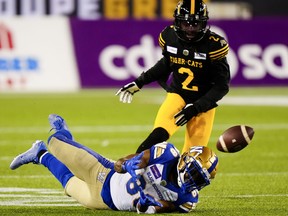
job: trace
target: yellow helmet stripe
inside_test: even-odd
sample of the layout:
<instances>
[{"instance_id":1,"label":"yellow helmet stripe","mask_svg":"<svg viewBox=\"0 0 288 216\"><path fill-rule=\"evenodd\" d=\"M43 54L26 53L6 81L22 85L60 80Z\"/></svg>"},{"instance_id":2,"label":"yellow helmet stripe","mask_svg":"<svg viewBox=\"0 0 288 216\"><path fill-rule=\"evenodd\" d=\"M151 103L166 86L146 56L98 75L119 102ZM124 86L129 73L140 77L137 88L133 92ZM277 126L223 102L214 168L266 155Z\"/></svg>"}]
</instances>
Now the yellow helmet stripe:
<instances>
[{"instance_id":1,"label":"yellow helmet stripe","mask_svg":"<svg viewBox=\"0 0 288 216\"><path fill-rule=\"evenodd\" d=\"M215 155L214 154L215 158L214 156L215 159L212 163L210 167L210 169L209 167L207 171L210 173L214 170L218 163L218 157Z\"/></svg>"},{"instance_id":2,"label":"yellow helmet stripe","mask_svg":"<svg viewBox=\"0 0 288 216\"><path fill-rule=\"evenodd\" d=\"M190 10L190 14L195 14L195 0L191 0Z\"/></svg>"}]
</instances>

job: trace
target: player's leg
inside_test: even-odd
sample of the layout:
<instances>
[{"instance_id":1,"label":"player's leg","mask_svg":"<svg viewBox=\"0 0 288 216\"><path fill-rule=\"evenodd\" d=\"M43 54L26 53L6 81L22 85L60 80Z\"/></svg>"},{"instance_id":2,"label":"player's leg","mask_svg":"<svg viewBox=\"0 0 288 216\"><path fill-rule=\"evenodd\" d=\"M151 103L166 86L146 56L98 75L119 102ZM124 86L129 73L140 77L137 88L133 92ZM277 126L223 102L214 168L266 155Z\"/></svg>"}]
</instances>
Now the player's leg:
<instances>
[{"instance_id":1,"label":"player's leg","mask_svg":"<svg viewBox=\"0 0 288 216\"><path fill-rule=\"evenodd\" d=\"M94 181L91 180L92 183L87 184L85 181L81 180L72 174L72 173L62 162L58 160L55 156L48 152L44 142L39 140L34 143L30 149L14 158L9 167L13 170L16 169L25 164L32 163L37 164L41 164L48 168L49 170L56 178L62 185L67 195L72 197L85 207L95 209L108 209L107 205L103 203L101 195L102 187L107 175L110 170L105 168L98 162L91 172L91 177Z\"/></svg>"},{"instance_id":2,"label":"player's leg","mask_svg":"<svg viewBox=\"0 0 288 216\"><path fill-rule=\"evenodd\" d=\"M101 195L102 188L108 174L111 170L114 163L112 162L86 147L74 141L65 139L63 141L63 136L61 137L58 132L55 136L52 136L48 145L49 150L62 162L68 167L75 176L69 180L65 188L65 192L70 196L74 198L83 205L89 208L104 209L108 208L106 204L104 204Z\"/></svg>"},{"instance_id":3,"label":"player's leg","mask_svg":"<svg viewBox=\"0 0 288 216\"><path fill-rule=\"evenodd\" d=\"M12 170L16 169L25 164L32 163L37 164L41 164L48 168L53 175L57 178L64 188L65 188L66 184L73 175L67 167L58 160L53 155L48 152L45 144L43 141L37 140L32 146L30 149L14 158L10 165L10 167Z\"/></svg>"},{"instance_id":4,"label":"player's leg","mask_svg":"<svg viewBox=\"0 0 288 216\"><path fill-rule=\"evenodd\" d=\"M48 117L48 119L49 123L52 128L51 131L53 128L56 132L61 131L64 136L68 139L73 140L73 138L72 133L71 133L65 120L60 116L56 114L50 114ZM49 143L49 140L48 141Z\"/></svg>"},{"instance_id":5,"label":"player's leg","mask_svg":"<svg viewBox=\"0 0 288 216\"><path fill-rule=\"evenodd\" d=\"M93 180L96 182L93 184L88 184L84 181L74 176L68 182L65 188L65 193L76 200L82 205L87 208L92 209L109 209L109 208L103 201L101 194L101 193L103 185L104 184L99 181Z\"/></svg>"},{"instance_id":6,"label":"player's leg","mask_svg":"<svg viewBox=\"0 0 288 216\"><path fill-rule=\"evenodd\" d=\"M66 194L73 197L80 203L89 208L106 209L109 207L103 202L101 194L102 188L107 176L111 169L104 167L103 164L113 167L113 162L111 162L100 155L85 147L71 140L72 136L66 124L65 129L61 118L60 127L54 128L57 132L49 138L50 142L50 148L52 153L57 153L58 157L66 163L70 167L72 171L81 176L82 180L73 175L66 165L56 158L55 156L48 152L44 142L42 141L36 141L30 149L14 158L10 166L11 169L16 169L21 166L29 163L42 164L49 169L52 174L56 177L65 189ZM57 140L57 138L64 139L62 140ZM51 122L54 126L54 121ZM59 119L57 115L57 122ZM69 148L64 148L68 146ZM51 125L50 118L49 120Z\"/></svg>"},{"instance_id":7,"label":"player's leg","mask_svg":"<svg viewBox=\"0 0 288 216\"><path fill-rule=\"evenodd\" d=\"M93 208L93 203L91 203L91 200L94 201L92 195L91 197L90 189L86 182L74 176L70 179L65 188L65 193L76 200L82 205L88 208Z\"/></svg>"},{"instance_id":8,"label":"player's leg","mask_svg":"<svg viewBox=\"0 0 288 216\"><path fill-rule=\"evenodd\" d=\"M65 191L65 194L73 198L78 202L84 206L88 208L95 209L108 209L107 205L103 203L101 195L102 183L89 184L73 175L69 169L55 157L52 154L48 153L44 154L39 163L43 164L44 166L48 168L51 173L55 176L62 185ZM95 182L97 182L95 178Z\"/></svg>"},{"instance_id":9,"label":"player's leg","mask_svg":"<svg viewBox=\"0 0 288 216\"><path fill-rule=\"evenodd\" d=\"M55 177L62 185L63 188L65 188L68 181L74 176L70 170L60 161L53 155L47 151L47 152L42 155L39 160L39 163L45 166Z\"/></svg>"},{"instance_id":10,"label":"player's leg","mask_svg":"<svg viewBox=\"0 0 288 216\"><path fill-rule=\"evenodd\" d=\"M195 146L207 146L210 138L213 126L214 121L215 111L216 109L214 108L193 118L189 121L187 122L186 127L185 138L185 142L182 151L182 153L189 150L190 147Z\"/></svg>"},{"instance_id":11,"label":"player's leg","mask_svg":"<svg viewBox=\"0 0 288 216\"><path fill-rule=\"evenodd\" d=\"M114 163L105 158L83 145L72 140L72 136L63 118L56 115L49 116L49 122L50 124L57 132L48 138L49 145L48 146L50 151L72 171L75 176L69 179L68 183L66 185L65 190L66 194L74 198L85 207L93 209L107 209L108 207L103 201L101 194L102 188L107 176L110 171L114 167Z\"/></svg>"},{"instance_id":12,"label":"player's leg","mask_svg":"<svg viewBox=\"0 0 288 216\"><path fill-rule=\"evenodd\" d=\"M60 115L51 114L49 117L49 122L52 128L57 132L48 138L50 151L64 163L68 166L75 176L69 179L68 183L66 185L65 190L66 194L74 198L85 207L93 209L108 209L108 206L103 201L101 194L102 189L109 172L114 168L114 163L98 154L87 147L73 140L73 138L64 119ZM108 197L108 194L104 195Z\"/></svg>"},{"instance_id":13,"label":"player's leg","mask_svg":"<svg viewBox=\"0 0 288 216\"><path fill-rule=\"evenodd\" d=\"M184 101L178 94L172 93L168 93L165 100L164 101L160 107L157 114L154 124L154 129L149 135L141 144L138 148L137 151L138 153L146 149L150 148L154 145L161 142L168 140L170 136L172 136L176 131L179 128L175 123L174 115L178 112L185 106L185 102Z\"/></svg>"},{"instance_id":14,"label":"player's leg","mask_svg":"<svg viewBox=\"0 0 288 216\"><path fill-rule=\"evenodd\" d=\"M105 158L99 154L84 146L74 141L65 139L59 132L51 136L52 137L48 145L49 150L63 163L74 173L74 175L81 179L87 178L87 173L91 174L91 170L98 162L104 167L110 169L114 169L114 162L109 160Z\"/></svg>"},{"instance_id":15,"label":"player's leg","mask_svg":"<svg viewBox=\"0 0 288 216\"><path fill-rule=\"evenodd\" d=\"M109 160L108 160L102 156L85 146L81 144L74 141L71 133L68 128L68 126L65 121L61 116L54 114L50 114L48 118L50 124L53 130L54 128L56 132L48 138L48 142L49 144L52 137L56 138L61 141L63 141L64 144L68 144L75 147L79 149L83 149L84 150L93 156L104 166L112 169L114 168L114 164Z\"/></svg>"}]
</instances>

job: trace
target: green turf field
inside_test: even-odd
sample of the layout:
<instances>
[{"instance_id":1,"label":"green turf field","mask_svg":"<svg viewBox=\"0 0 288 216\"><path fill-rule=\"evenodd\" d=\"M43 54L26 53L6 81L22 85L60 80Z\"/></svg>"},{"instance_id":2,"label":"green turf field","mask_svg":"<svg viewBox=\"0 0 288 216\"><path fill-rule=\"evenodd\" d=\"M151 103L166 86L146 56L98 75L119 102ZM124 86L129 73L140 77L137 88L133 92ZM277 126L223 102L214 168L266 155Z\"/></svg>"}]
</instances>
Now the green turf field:
<instances>
[{"instance_id":1,"label":"green turf field","mask_svg":"<svg viewBox=\"0 0 288 216\"><path fill-rule=\"evenodd\" d=\"M9 170L9 165L14 156L28 149L35 140L40 139L46 140L49 135L49 126L47 118L50 113L56 113L62 115L66 120L77 141L112 159L118 158L135 151L139 144L148 134L152 127L155 115L165 95L161 90L147 88L136 94L132 104L121 104L114 94L117 89L91 90L68 94L0 94L0 215L38 215L112 215L133 215L137 213L106 211L93 211L85 209L72 200L64 195L60 185L44 167L30 164L13 171ZM219 169L215 179L210 186L203 189L200 193L200 201L195 211L190 214L207 216L212 215L288 215L288 88L232 88L229 94L221 103L216 114L215 123L209 146L217 153L220 163ZM232 154L218 152L215 147L218 137L226 128L238 124L245 124L254 128L255 135L250 145L240 152ZM181 150L184 131L182 127L170 140Z\"/></svg>"}]
</instances>

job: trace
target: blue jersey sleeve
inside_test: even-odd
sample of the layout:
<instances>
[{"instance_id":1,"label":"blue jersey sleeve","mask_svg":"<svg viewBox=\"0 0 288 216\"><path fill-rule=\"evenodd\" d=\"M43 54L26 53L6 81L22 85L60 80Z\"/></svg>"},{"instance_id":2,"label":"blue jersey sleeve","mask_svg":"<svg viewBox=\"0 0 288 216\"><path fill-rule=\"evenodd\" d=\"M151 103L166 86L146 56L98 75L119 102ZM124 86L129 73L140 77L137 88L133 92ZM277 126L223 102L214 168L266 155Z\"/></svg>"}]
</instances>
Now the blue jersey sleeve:
<instances>
[{"instance_id":1,"label":"blue jersey sleeve","mask_svg":"<svg viewBox=\"0 0 288 216\"><path fill-rule=\"evenodd\" d=\"M178 200L175 202L174 203L180 213L186 213L190 212L195 209L198 202L198 197L199 193L198 190L194 190L190 193L181 194Z\"/></svg>"},{"instance_id":2,"label":"blue jersey sleeve","mask_svg":"<svg viewBox=\"0 0 288 216\"><path fill-rule=\"evenodd\" d=\"M150 148L150 157L148 165L160 163L161 164L163 164L171 161L178 160L180 156L179 150L172 144L170 143L165 142L157 144Z\"/></svg>"}]
</instances>

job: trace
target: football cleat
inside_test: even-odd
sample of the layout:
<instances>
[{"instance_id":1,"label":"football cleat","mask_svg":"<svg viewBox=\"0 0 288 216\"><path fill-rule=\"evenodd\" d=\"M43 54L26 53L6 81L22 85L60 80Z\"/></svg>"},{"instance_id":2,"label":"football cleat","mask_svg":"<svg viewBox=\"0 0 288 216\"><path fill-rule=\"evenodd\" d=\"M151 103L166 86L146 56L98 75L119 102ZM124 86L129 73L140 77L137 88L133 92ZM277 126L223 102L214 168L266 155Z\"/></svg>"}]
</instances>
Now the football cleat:
<instances>
[{"instance_id":1,"label":"football cleat","mask_svg":"<svg viewBox=\"0 0 288 216\"><path fill-rule=\"evenodd\" d=\"M30 163L39 164L39 162L38 153L43 150L44 151L48 151L44 142L40 140L37 140L37 141L33 143L32 147L25 152L21 154L14 158L10 165L10 169L14 170L23 165L26 164Z\"/></svg>"},{"instance_id":2,"label":"football cleat","mask_svg":"<svg viewBox=\"0 0 288 216\"><path fill-rule=\"evenodd\" d=\"M65 121L61 116L54 114L50 114L48 118L49 122L51 127L57 131L64 129L68 131L69 131L68 127Z\"/></svg>"}]
</instances>

